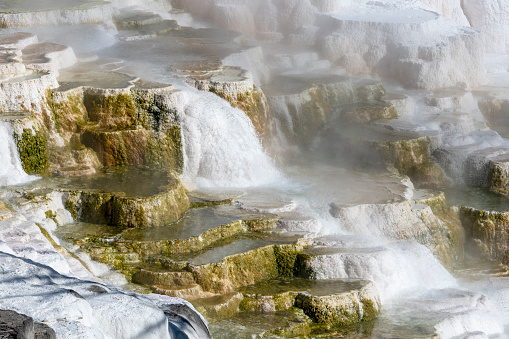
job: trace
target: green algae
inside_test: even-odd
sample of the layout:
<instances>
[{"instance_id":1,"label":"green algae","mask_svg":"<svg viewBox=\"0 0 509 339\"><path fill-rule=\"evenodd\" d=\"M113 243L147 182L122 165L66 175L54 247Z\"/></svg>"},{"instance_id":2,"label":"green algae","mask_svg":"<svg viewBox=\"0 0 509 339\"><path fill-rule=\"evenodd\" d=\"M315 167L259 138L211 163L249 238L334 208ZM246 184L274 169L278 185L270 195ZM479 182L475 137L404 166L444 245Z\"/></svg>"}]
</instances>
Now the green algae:
<instances>
[{"instance_id":1,"label":"green algae","mask_svg":"<svg viewBox=\"0 0 509 339\"><path fill-rule=\"evenodd\" d=\"M235 94L229 94L215 87L210 86L209 91L228 101L232 106L240 109L249 117L258 135L262 137L262 141L264 140L263 136L267 136L271 134L270 125L271 117L269 108L263 93L261 90L254 86L252 90Z\"/></svg>"},{"instance_id":2,"label":"green algae","mask_svg":"<svg viewBox=\"0 0 509 339\"><path fill-rule=\"evenodd\" d=\"M54 122L54 129L59 133L63 135L71 134L79 131L81 126L85 124L88 118L88 114L85 106L83 102L83 93L77 90L73 91L72 90L67 92L61 92L59 96L65 97L57 100L55 92L49 90L45 98L52 113ZM49 130L53 126L47 126Z\"/></svg>"},{"instance_id":3,"label":"green algae","mask_svg":"<svg viewBox=\"0 0 509 339\"><path fill-rule=\"evenodd\" d=\"M183 150L182 146L181 127L176 125L171 127L167 133L154 133L153 137L149 138L145 158L145 163L149 166L157 168L168 168L173 170L178 173L182 173L184 164Z\"/></svg>"},{"instance_id":4,"label":"green algae","mask_svg":"<svg viewBox=\"0 0 509 339\"><path fill-rule=\"evenodd\" d=\"M376 100L374 101L380 101L387 92L382 82L375 82L377 83L362 86L358 87L356 91L356 96L358 101L363 102Z\"/></svg>"},{"instance_id":5,"label":"green algae","mask_svg":"<svg viewBox=\"0 0 509 339\"><path fill-rule=\"evenodd\" d=\"M488 184L490 191L502 195L507 196L509 193L509 174L507 170L503 167L497 163L492 163L488 175Z\"/></svg>"},{"instance_id":6,"label":"green algae","mask_svg":"<svg viewBox=\"0 0 509 339\"><path fill-rule=\"evenodd\" d=\"M342 118L350 123L359 124L365 124L375 120L386 119L393 119L398 117L398 112L392 104L378 101L372 102L366 102L358 103L354 105L350 108L345 110L342 114Z\"/></svg>"},{"instance_id":7,"label":"green algae","mask_svg":"<svg viewBox=\"0 0 509 339\"><path fill-rule=\"evenodd\" d=\"M380 312L380 306L375 303L372 299L364 298L359 301L362 305L362 320L365 321L369 321L377 318Z\"/></svg>"},{"instance_id":8,"label":"green algae","mask_svg":"<svg viewBox=\"0 0 509 339\"><path fill-rule=\"evenodd\" d=\"M393 141L384 141L373 143L373 147L380 152L384 160L389 164L393 166L402 174L406 174L413 168L422 164L426 164L430 161L429 148L429 139L424 137L414 139Z\"/></svg>"},{"instance_id":9,"label":"green algae","mask_svg":"<svg viewBox=\"0 0 509 339\"><path fill-rule=\"evenodd\" d=\"M162 171L165 181L162 183L152 182L153 176L150 170L146 176L147 185L132 186L132 181L128 180L127 184L132 188L141 187L141 192L132 191L130 195L125 194L125 189L117 187L106 182L101 189L93 187L93 181L84 180L84 188L78 189L70 187L64 190L68 192L65 206L76 220L93 223L114 225L124 227L144 227L159 226L174 222L180 219L185 211L190 207L184 188L178 179L172 175ZM143 177L136 177L143 184ZM96 184L100 185L103 181L97 180ZM101 178L107 181L108 176ZM149 192L145 191L148 186Z\"/></svg>"},{"instance_id":10,"label":"green algae","mask_svg":"<svg viewBox=\"0 0 509 339\"><path fill-rule=\"evenodd\" d=\"M231 318L236 315L239 311L239 306L242 300L242 294L235 292L231 292L220 295L198 299L191 301L193 305L197 310L201 314L210 321L214 321Z\"/></svg>"},{"instance_id":11,"label":"green algae","mask_svg":"<svg viewBox=\"0 0 509 339\"><path fill-rule=\"evenodd\" d=\"M115 95L105 95L100 92L94 92L90 91L85 93L84 100L84 104L88 113L90 121L98 123L104 128L109 129L126 129L135 127L137 123L137 113L136 104L133 96L129 93L122 92Z\"/></svg>"},{"instance_id":12,"label":"green algae","mask_svg":"<svg viewBox=\"0 0 509 339\"><path fill-rule=\"evenodd\" d=\"M25 128L21 135L15 133L14 136L23 168L27 174L46 174L49 165L48 148L47 140L44 134L40 131L35 131Z\"/></svg>"},{"instance_id":13,"label":"green algae","mask_svg":"<svg viewBox=\"0 0 509 339\"><path fill-rule=\"evenodd\" d=\"M313 325L311 319L304 314L301 309L292 308L287 311L276 312L268 314L247 312L241 313L230 319L212 322L209 326L213 337L221 337L245 339L258 338L308 338Z\"/></svg>"},{"instance_id":14,"label":"green algae","mask_svg":"<svg viewBox=\"0 0 509 339\"><path fill-rule=\"evenodd\" d=\"M295 246L275 245L274 248L274 253L276 260L278 268L279 276L288 277L292 277L294 274L297 258L298 255L302 249Z\"/></svg>"},{"instance_id":15,"label":"green algae","mask_svg":"<svg viewBox=\"0 0 509 339\"><path fill-rule=\"evenodd\" d=\"M132 278L133 282L137 283L151 286L156 285L175 286L184 285L189 285L196 284L192 273L185 271L181 272L169 271L167 269L159 268L142 268L134 274Z\"/></svg>"},{"instance_id":16,"label":"green algae","mask_svg":"<svg viewBox=\"0 0 509 339\"><path fill-rule=\"evenodd\" d=\"M509 249L507 245L509 242L509 212L486 211L480 210L474 208L461 206L459 210L459 214L461 222L465 230L468 240L475 243L482 255L487 258L493 260L498 260L505 264L509 264Z\"/></svg>"},{"instance_id":17,"label":"green algae","mask_svg":"<svg viewBox=\"0 0 509 339\"><path fill-rule=\"evenodd\" d=\"M446 199L446 195L442 192L419 199L416 199L416 202L419 203L424 204L430 207L435 216L447 216L452 211L448 204Z\"/></svg>"},{"instance_id":18,"label":"green algae","mask_svg":"<svg viewBox=\"0 0 509 339\"><path fill-rule=\"evenodd\" d=\"M378 294L372 283L368 283L358 289L354 289L341 293L337 293L326 295L313 295L306 292L298 294L295 301L296 306L303 309L304 313L313 319L314 322L337 326L348 326L363 321L368 321L377 317L380 311L381 305Z\"/></svg>"},{"instance_id":19,"label":"green algae","mask_svg":"<svg viewBox=\"0 0 509 339\"><path fill-rule=\"evenodd\" d=\"M45 125L50 130L55 130L66 139L71 141L69 145L72 149L80 150L88 147L94 151L103 166L133 165L138 166L146 165L151 167L172 170L180 174L183 169L183 155L180 125L178 114L175 108L166 107L165 98L169 92L165 89L147 89L141 88L110 90L106 90L90 88L77 88L62 92L48 91L46 98L52 116L45 115Z\"/></svg>"}]
</instances>

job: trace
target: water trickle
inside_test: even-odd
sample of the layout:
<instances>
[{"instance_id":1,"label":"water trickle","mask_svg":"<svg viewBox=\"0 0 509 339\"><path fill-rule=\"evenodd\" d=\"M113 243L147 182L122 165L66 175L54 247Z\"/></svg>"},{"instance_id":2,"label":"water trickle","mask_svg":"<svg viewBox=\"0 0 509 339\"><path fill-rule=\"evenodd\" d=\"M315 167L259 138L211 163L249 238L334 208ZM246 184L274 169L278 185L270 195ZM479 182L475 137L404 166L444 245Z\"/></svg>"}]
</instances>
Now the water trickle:
<instances>
[{"instance_id":1,"label":"water trickle","mask_svg":"<svg viewBox=\"0 0 509 339\"><path fill-rule=\"evenodd\" d=\"M0 151L0 162L2 165L0 168L0 186L13 185L24 183L35 179L35 177L29 175L23 170L15 142L13 138L13 128L6 122L0 121Z\"/></svg>"}]
</instances>

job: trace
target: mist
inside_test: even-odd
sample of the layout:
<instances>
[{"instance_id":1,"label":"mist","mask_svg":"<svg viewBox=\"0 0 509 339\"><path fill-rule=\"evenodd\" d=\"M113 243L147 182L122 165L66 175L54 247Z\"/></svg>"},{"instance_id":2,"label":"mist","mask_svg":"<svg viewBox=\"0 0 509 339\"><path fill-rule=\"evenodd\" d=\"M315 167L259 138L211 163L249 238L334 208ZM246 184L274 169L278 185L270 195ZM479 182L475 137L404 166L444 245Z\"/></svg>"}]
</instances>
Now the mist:
<instances>
[{"instance_id":1,"label":"mist","mask_svg":"<svg viewBox=\"0 0 509 339\"><path fill-rule=\"evenodd\" d=\"M504 337L509 320L507 313L507 246L504 233L509 185L509 143L506 126L509 97L509 6L502 0L405 0L360 1L338 0L140 0L102 2L98 1L0 1L0 43L3 55L0 103L3 113L21 111L30 116L1 127L8 168L0 173L2 186L25 183L31 193L52 190L45 180L54 177L91 176L104 169L132 167L171 173L171 182L181 186L188 210L168 225L157 225L162 234L175 223L189 227L185 241L200 250L160 253L164 260L145 253L129 252L139 238L123 239L125 230L97 239L147 271L157 264L167 272L184 274L243 255L256 255L262 246L293 246L297 249L295 275L310 280L362 281L372 283L381 312L377 322L355 327L349 335L364 337L407 337L421 335L462 338L472 335ZM35 178L25 173L14 149L24 130L45 136L50 156L41 180L27 184ZM17 211L50 224L53 237L92 262L88 239L73 239L88 245L70 246L57 229L76 225L63 205L58 213L32 212L17 201L16 189L6 195ZM182 297L193 300L241 291L236 274L216 284L192 281L196 291ZM229 332L240 337L241 316L236 315L227 321L210 319L209 327L213 337ZM213 220L239 220L239 228L216 231L202 214ZM46 200L59 205L73 194L57 191L63 195ZM348 330L327 328L328 335L343 335ZM162 245L143 239L147 251ZM71 327L58 326L59 334L74 333ZM18 255L13 239L9 254ZM150 239L142 226L134 229ZM99 331L114 331L101 323ZM261 282L247 277L250 286ZM81 219L80 227L93 228ZM156 189L169 189L162 182ZM151 294L159 302L165 298Z\"/></svg>"}]
</instances>

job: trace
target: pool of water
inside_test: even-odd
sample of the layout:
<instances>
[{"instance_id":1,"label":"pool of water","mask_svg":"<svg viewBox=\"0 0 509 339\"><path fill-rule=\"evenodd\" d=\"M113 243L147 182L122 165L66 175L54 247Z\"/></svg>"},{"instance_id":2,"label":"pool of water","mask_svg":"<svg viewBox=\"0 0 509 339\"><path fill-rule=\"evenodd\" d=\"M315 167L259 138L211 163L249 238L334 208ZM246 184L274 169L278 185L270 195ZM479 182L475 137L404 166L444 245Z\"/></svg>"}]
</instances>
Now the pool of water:
<instances>
[{"instance_id":1,"label":"pool of water","mask_svg":"<svg viewBox=\"0 0 509 339\"><path fill-rule=\"evenodd\" d=\"M314 280L299 278L285 278L281 278L272 280L256 285L246 287L239 290L241 292L245 294L251 294L272 295L287 292L289 291L300 292L306 291L312 295L321 296L346 292L360 289L366 285L367 281L354 279L334 280Z\"/></svg>"},{"instance_id":2,"label":"pool of water","mask_svg":"<svg viewBox=\"0 0 509 339\"><path fill-rule=\"evenodd\" d=\"M101 224L94 224L81 222L77 222L64 225L58 227L55 233L60 238L71 243L75 240L83 239L87 237L113 237L121 233L122 229L118 227Z\"/></svg>"},{"instance_id":3,"label":"pool of water","mask_svg":"<svg viewBox=\"0 0 509 339\"><path fill-rule=\"evenodd\" d=\"M273 216L256 213L250 213L239 209L233 206L219 206L215 207L207 207L195 208L188 210L182 219L175 223L163 226L150 228L127 230L122 236L125 240L148 241L155 241L185 239L198 235L208 230L239 220L251 220L269 218Z\"/></svg>"},{"instance_id":4,"label":"pool of water","mask_svg":"<svg viewBox=\"0 0 509 339\"><path fill-rule=\"evenodd\" d=\"M211 263L215 263L220 261L227 256L228 256L245 252L266 246L271 245L279 242L275 240L267 238L243 238L222 246L214 248L210 250L200 254L198 256L188 259L189 262L196 265L201 265Z\"/></svg>"},{"instance_id":5,"label":"pool of water","mask_svg":"<svg viewBox=\"0 0 509 339\"><path fill-rule=\"evenodd\" d=\"M165 186L173 182L166 172L157 170L131 167L118 167L103 170L92 176L85 176L70 178L66 180L61 187L71 189L83 189L98 190L105 193L114 192L124 192L127 196L138 197L148 197L159 193L163 191Z\"/></svg>"},{"instance_id":6,"label":"pool of water","mask_svg":"<svg viewBox=\"0 0 509 339\"><path fill-rule=\"evenodd\" d=\"M92 175L76 177L50 177L27 183L22 187L31 195L43 195L57 189L68 190L90 190L101 193L121 193L126 196L133 197L147 197L155 195L166 190L168 186L174 183L174 179L168 175L166 171L136 167L112 167L102 169Z\"/></svg>"},{"instance_id":7,"label":"pool of water","mask_svg":"<svg viewBox=\"0 0 509 339\"><path fill-rule=\"evenodd\" d=\"M494 211L505 211L509 210L509 200L507 197L496 194L485 189L469 187L454 187L444 191L448 204L453 206L456 205L471 207L481 210Z\"/></svg>"}]
</instances>

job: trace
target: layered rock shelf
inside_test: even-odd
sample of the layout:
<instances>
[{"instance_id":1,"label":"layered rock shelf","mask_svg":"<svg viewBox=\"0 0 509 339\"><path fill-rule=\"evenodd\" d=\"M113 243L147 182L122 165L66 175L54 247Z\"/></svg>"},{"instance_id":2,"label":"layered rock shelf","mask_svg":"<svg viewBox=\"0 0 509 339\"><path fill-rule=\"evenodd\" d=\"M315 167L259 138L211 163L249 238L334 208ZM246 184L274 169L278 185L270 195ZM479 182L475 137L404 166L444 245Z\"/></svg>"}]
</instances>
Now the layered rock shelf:
<instances>
[{"instance_id":1,"label":"layered rock shelf","mask_svg":"<svg viewBox=\"0 0 509 339\"><path fill-rule=\"evenodd\" d=\"M184 188L175 176L164 172L160 173L155 172L129 171L121 174L125 178L119 179L125 183L116 187L112 186L110 191L104 187L118 180L114 175L98 176L94 179L86 180L83 186L89 186L83 190L68 190L66 200L66 207L71 213L75 219L83 222L100 223L122 227L151 227L165 225L179 220L187 209L189 204ZM135 179L147 192L133 191L126 186L126 182L130 183ZM80 185L79 180L75 184ZM152 185L157 187L150 187Z\"/></svg>"}]
</instances>

